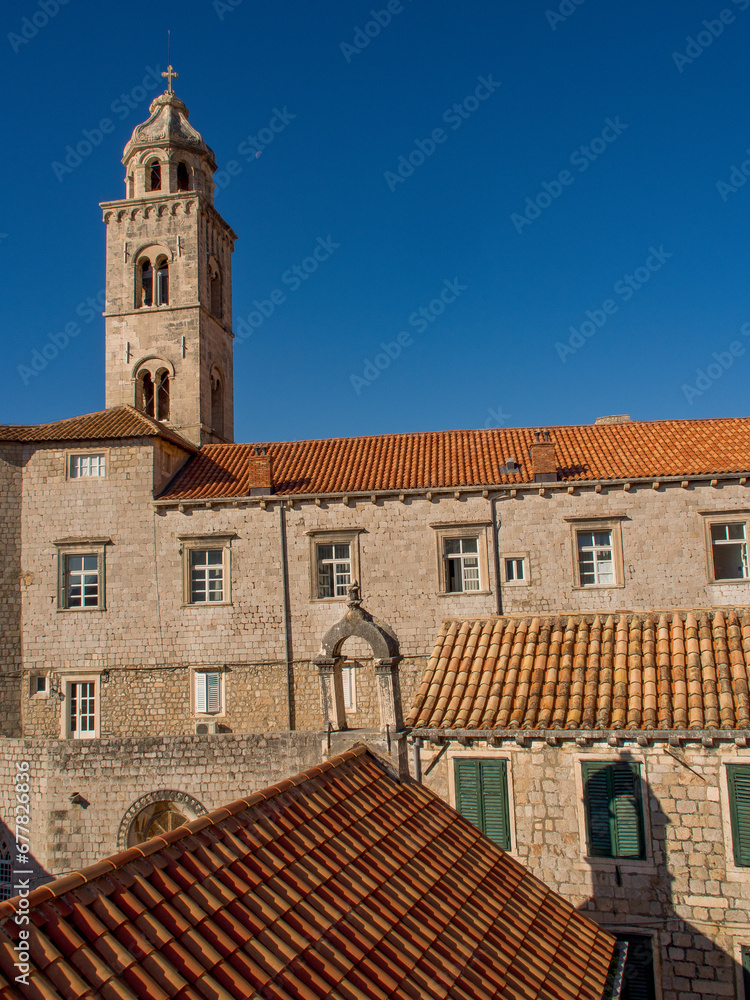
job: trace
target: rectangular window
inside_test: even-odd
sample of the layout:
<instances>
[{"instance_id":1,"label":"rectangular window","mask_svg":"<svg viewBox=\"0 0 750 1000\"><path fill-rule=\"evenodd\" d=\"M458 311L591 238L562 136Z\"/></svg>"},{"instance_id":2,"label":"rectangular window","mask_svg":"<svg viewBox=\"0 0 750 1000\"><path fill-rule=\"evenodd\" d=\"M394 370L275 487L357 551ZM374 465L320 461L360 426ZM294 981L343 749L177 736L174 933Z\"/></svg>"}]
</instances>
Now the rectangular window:
<instances>
[{"instance_id":1,"label":"rectangular window","mask_svg":"<svg viewBox=\"0 0 750 1000\"><path fill-rule=\"evenodd\" d=\"M744 946L741 949L742 972L744 996L745 1000L750 1000L750 947Z\"/></svg>"},{"instance_id":2,"label":"rectangular window","mask_svg":"<svg viewBox=\"0 0 750 1000\"><path fill-rule=\"evenodd\" d=\"M3 842L0 846L0 901L8 899L13 895L12 874L13 876L13 863L7 845Z\"/></svg>"},{"instance_id":3,"label":"rectangular window","mask_svg":"<svg viewBox=\"0 0 750 1000\"><path fill-rule=\"evenodd\" d=\"M746 525L743 521L734 523L711 524L710 529L713 572L714 580L740 580L749 578L746 533Z\"/></svg>"},{"instance_id":4,"label":"rectangular window","mask_svg":"<svg viewBox=\"0 0 750 1000\"><path fill-rule=\"evenodd\" d=\"M582 763L583 789L589 857L645 859L645 842L639 765L627 762L609 763L588 761Z\"/></svg>"},{"instance_id":5,"label":"rectangular window","mask_svg":"<svg viewBox=\"0 0 750 1000\"><path fill-rule=\"evenodd\" d=\"M190 592L190 602L195 604L220 602L224 602L224 549L192 549L189 554Z\"/></svg>"},{"instance_id":6,"label":"rectangular window","mask_svg":"<svg viewBox=\"0 0 750 1000\"><path fill-rule=\"evenodd\" d=\"M30 696L43 695L47 695L47 679L46 675L31 675L29 683L29 692Z\"/></svg>"},{"instance_id":7,"label":"rectangular window","mask_svg":"<svg viewBox=\"0 0 750 1000\"><path fill-rule=\"evenodd\" d=\"M87 554L71 554L64 557L65 562L64 583L64 603L66 608L98 608L100 604L100 578L99 555L92 553Z\"/></svg>"},{"instance_id":8,"label":"rectangular window","mask_svg":"<svg viewBox=\"0 0 750 1000\"><path fill-rule=\"evenodd\" d=\"M750 764L729 764L727 769L729 800L729 808L731 820L734 856L735 864L739 867L750 867Z\"/></svg>"},{"instance_id":9,"label":"rectangular window","mask_svg":"<svg viewBox=\"0 0 750 1000\"><path fill-rule=\"evenodd\" d=\"M486 836L505 850L509 850L511 846L507 774L507 761L499 759L455 758L454 764L456 808L459 813L482 830Z\"/></svg>"},{"instance_id":10,"label":"rectangular window","mask_svg":"<svg viewBox=\"0 0 750 1000\"><path fill-rule=\"evenodd\" d=\"M352 580L351 545L347 543L334 544L317 544L317 570L318 578L317 597L322 598L345 597Z\"/></svg>"},{"instance_id":11,"label":"rectangular window","mask_svg":"<svg viewBox=\"0 0 750 1000\"><path fill-rule=\"evenodd\" d=\"M195 690L195 714L216 714L222 711L221 673L217 671L195 671L194 676Z\"/></svg>"},{"instance_id":12,"label":"rectangular window","mask_svg":"<svg viewBox=\"0 0 750 1000\"><path fill-rule=\"evenodd\" d=\"M73 682L68 685L69 705L69 734L71 738L94 738L96 730L96 706L95 683L92 681Z\"/></svg>"},{"instance_id":13,"label":"rectangular window","mask_svg":"<svg viewBox=\"0 0 750 1000\"><path fill-rule=\"evenodd\" d=\"M522 558L508 558L505 560L506 582L519 582L525 580L525 560Z\"/></svg>"},{"instance_id":14,"label":"rectangular window","mask_svg":"<svg viewBox=\"0 0 750 1000\"><path fill-rule=\"evenodd\" d=\"M619 1000L656 1000L654 965L653 940L649 935L627 934L621 934L617 933L616 937L619 942L626 943L628 947L623 974L622 987Z\"/></svg>"},{"instance_id":15,"label":"rectangular window","mask_svg":"<svg viewBox=\"0 0 750 1000\"><path fill-rule=\"evenodd\" d=\"M106 474L106 466L105 455L103 454L85 454L71 455L69 462L69 478L81 478L104 477Z\"/></svg>"},{"instance_id":16,"label":"rectangular window","mask_svg":"<svg viewBox=\"0 0 750 1000\"><path fill-rule=\"evenodd\" d=\"M478 536L462 538L444 538L445 579L447 592L456 593L480 590L479 553Z\"/></svg>"},{"instance_id":17,"label":"rectangular window","mask_svg":"<svg viewBox=\"0 0 750 1000\"><path fill-rule=\"evenodd\" d=\"M580 586L603 586L615 584L615 568L611 530L594 531L586 530L577 532L579 579Z\"/></svg>"}]
</instances>

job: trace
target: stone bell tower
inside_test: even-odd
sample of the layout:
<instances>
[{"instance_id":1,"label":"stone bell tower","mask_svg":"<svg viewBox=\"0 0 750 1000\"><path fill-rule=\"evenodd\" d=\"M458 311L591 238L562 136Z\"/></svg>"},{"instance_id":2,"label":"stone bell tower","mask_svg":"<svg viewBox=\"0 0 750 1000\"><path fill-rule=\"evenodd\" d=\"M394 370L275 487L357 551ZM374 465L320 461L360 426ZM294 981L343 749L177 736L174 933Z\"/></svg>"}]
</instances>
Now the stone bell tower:
<instances>
[{"instance_id":1,"label":"stone bell tower","mask_svg":"<svg viewBox=\"0 0 750 1000\"><path fill-rule=\"evenodd\" d=\"M171 66L167 69L168 89L151 103L149 120L136 127L124 151L123 162L126 169L126 198L101 204L107 229L106 274L106 407L129 404L168 424L194 444L233 441L233 360L231 260L236 235L213 207L213 174L217 168L214 153L188 121L188 109L172 90L174 74Z\"/></svg>"}]
</instances>

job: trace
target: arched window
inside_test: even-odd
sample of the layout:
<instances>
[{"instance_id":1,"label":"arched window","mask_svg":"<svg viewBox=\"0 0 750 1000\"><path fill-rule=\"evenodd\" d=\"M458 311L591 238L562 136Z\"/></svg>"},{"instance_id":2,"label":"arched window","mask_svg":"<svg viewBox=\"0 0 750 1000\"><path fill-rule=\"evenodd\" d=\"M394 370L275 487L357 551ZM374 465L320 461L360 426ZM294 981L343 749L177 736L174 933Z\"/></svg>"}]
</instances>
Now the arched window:
<instances>
[{"instance_id":1,"label":"arched window","mask_svg":"<svg viewBox=\"0 0 750 1000\"><path fill-rule=\"evenodd\" d=\"M152 160L147 166L147 190L153 191L157 191L161 190L161 166L158 160Z\"/></svg>"},{"instance_id":2,"label":"arched window","mask_svg":"<svg viewBox=\"0 0 750 1000\"><path fill-rule=\"evenodd\" d=\"M223 378L218 370L215 366L211 372L211 423L213 431L215 435L222 438L225 436L224 427L224 393Z\"/></svg>"},{"instance_id":3,"label":"arched window","mask_svg":"<svg viewBox=\"0 0 750 1000\"><path fill-rule=\"evenodd\" d=\"M168 304L169 300L169 284L168 263L166 257L159 257L156 262L156 305L161 305Z\"/></svg>"},{"instance_id":4,"label":"arched window","mask_svg":"<svg viewBox=\"0 0 750 1000\"><path fill-rule=\"evenodd\" d=\"M156 419L163 421L169 420L170 414L170 380L168 371L162 370L157 374L156 391Z\"/></svg>"},{"instance_id":5,"label":"arched window","mask_svg":"<svg viewBox=\"0 0 750 1000\"><path fill-rule=\"evenodd\" d=\"M217 261L213 258L209 261L210 285L210 310L213 315L221 320L223 313L223 292L221 271Z\"/></svg>"},{"instance_id":6,"label":"arched window","mask_svg":"<svg viewBox=\"0 0 750 1000\"><path fill-rule=\"evenodd\" d=\"M143 410L148 416L155 417L155 387L150 371L145 371L142 378L142 402Z\"/></svg>"},{"instance_id":7,"label":"arched window","mask_svg":"<svg viewBox=\"0 0 750 1000\"><path fill-rule=\"evenodd\" d=\"M177 191L188 191L190 188L189 175L187 167L184 162L180 161L177 165Z\"/></svg>"},{"instance_id":8,"label":"arched window","mask_svg":"<svg viewBox=\"0 0 750 1000\"><path fill-rule=\"evenodd\" d=\"M153 302L153 269L149 258L143 258L140 262L140 297L137 306L151 306Z\"/></svg>"}]
</instances>

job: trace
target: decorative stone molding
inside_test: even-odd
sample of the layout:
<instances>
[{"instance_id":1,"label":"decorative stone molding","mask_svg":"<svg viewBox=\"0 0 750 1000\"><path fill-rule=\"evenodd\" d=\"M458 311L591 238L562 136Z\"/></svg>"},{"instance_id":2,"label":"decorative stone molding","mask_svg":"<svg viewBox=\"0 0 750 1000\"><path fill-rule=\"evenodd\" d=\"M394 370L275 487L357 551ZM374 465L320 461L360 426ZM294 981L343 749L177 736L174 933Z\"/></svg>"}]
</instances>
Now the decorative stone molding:
<instances>
[{"instance_id":1,"label":"decorative stone molding","mask_svg":"<svg viewBox=\"0 0 750 1000\"><path fill-rule=\"evenodd\" d=\"M207 814L207 809L196 799L188 793L177 790L156 790L136 800L129 808L123 817L118 832L118 850L125 850L128 845L128 835L133 822L141 811L154 803L168 801L181 807L181 811L192 814L191 819Z\"/></svg>"}]
</instances>

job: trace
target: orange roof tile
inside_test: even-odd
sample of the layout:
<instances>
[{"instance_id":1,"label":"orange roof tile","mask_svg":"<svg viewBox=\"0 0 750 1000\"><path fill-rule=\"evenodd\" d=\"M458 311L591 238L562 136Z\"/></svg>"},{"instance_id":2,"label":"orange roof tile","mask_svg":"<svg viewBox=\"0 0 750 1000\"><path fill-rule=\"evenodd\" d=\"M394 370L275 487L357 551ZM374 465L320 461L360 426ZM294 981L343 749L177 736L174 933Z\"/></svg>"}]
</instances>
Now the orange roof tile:
<instances>
[{"instance_id":1,"label":"orange roof tile","mask_svg":"<svg viewBox=\"0 0 750 1000\"><path fill-rule=\"evenodd\" d=\"M272 462L276 494L319 494L523 484L533 482L529 451L536 438L534 428L519 428L396 434L356 438L327 439L263 444ZM548 429L555 447L559 480L565 482L747 473L750 468L750 418L685 420L565 426ZM253 486L256 444L205 445L166 490L161 499L184 500L246 496ZM522 471L510 475L499 471L509 457L515 459Z\"/></svg>"},{"instance_id":2,"label":"orange roof tile","mask_svg":"<svg viewBox=\"0 0 750 1000\"><path fill-rule=\"evenodd\" d=\"M750 728L750 610L726 610L533 617L499 617L476 620L445 620L405 724L415 729L508 730L737 730Z\"/></svg>"},{"instance_id":3,"label":"orange roof tile","mask_svg":"<svg viewBox=\"0 0 750 1000\"><path fill-rule=\"evenodd\" d=\"M132 1000L273 997L289 1000L445 998L449 1000L524 1000L528 998L597 1000L604 996L616 944L612 937L546 887L424 786L394 780L371 752L359 746L296 777L195 820L167 838L153 841L30 892L30 986L14 989L17 899L0 903L0 994L12 1000L26 994L49 999L102 996Z\"/></svg>"},{"instance_id":4,"label":"orange roof tile","mask_svg":"<svg viewBox=\"0 0 750 1000\"><path fill-rule=\"evenodd\" d=\"M55 442L104 440L146 437L163 437L190 452L196 452L195 448L168 425L157 421L130 406L120 406L51 423L35 425L0 425L0 441L15 442Z\"/></svg>"}]
</instances>

